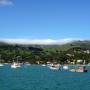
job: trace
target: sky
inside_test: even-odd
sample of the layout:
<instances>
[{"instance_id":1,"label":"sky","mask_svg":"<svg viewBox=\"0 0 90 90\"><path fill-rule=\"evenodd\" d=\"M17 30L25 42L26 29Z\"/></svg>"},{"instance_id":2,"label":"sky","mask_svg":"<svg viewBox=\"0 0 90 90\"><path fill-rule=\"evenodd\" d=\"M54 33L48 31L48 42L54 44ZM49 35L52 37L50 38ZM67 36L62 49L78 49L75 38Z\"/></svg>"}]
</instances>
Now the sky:
<instances>
[{"instance_id":1,"label":"sky","mask_svg":"<svg viewBox=\"0 0 90 90\"><path fill-rule=\"evenodd\" d=\"M44 39L56 40L65 39L90 39L90 0L0 0L0 39L35 39L39 40Z\"/></svg>"}]
</instances>

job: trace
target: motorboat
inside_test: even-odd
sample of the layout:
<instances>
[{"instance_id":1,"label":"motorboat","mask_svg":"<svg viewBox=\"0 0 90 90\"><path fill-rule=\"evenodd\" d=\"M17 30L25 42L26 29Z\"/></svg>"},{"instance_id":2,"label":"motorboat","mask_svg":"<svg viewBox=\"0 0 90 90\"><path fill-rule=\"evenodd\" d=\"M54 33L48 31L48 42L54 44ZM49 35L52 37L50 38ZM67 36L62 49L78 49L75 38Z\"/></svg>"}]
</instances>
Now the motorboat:
<instances>
[{"instance_id":1,"label":"motorboat","mask_svg":"<svg viewBox=\"0 0 90 90\"><path fill-rule=\"evenodd\" d=\"M55 70L59 70L60 68L60 64L51 64L49 67L50 69Z\"/></svg>"},{"instance_id":2,"label":"motorboat","mask_svg":"<svg viewBox=\"0 0 90 90\"><path fill-rule=\"evenodd\" d=\"M87 72L87 70L85 66L81 66L74 69L69 70L72 72Z\"/></svg>"},{"instance_id":3,"label":"motorboat","mask_svg":"<svg viewBox=\"0 0 90 90\"><path fill-rule=\"evenodd\" d=\"M18 63L14 62L11 66L11 68L18 68L22 66Z\"/></svg>"}]
</instances>

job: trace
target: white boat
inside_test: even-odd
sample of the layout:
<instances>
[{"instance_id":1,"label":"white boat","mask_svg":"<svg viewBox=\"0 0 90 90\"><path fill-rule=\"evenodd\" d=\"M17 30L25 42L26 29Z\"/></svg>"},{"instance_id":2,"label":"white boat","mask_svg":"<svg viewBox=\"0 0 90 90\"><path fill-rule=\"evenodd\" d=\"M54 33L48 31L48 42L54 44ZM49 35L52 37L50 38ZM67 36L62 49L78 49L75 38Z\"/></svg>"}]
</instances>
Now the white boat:
<instances>
[{"instance_id":1,"label":"white boat","mask_svg":"<svg viewBox=\"0 0 90 90\"><path fill-rule=\"evenodd\" d=\"M2 59L0 54L0 66L4 66L4 64L2 64Z\"/></svg>"},{"instance_id":2,"label":"white boat","mask_svg":"<svg viewBox=\"0 0 90 90\"><path fill-rule=\"evenodd\" d=\"M59 70L61 68L53 66L52 66L48 67L53 70Z\"/></svg>"},{"instance_id":3,"label":"white boat","mask_svg":"<svg viewBox=\"0 0 90 90\"><path fill-rule=\"evenodd\" d=\"M64 65L63 68L64 70L68 70L70 68L66 65Z\"/></svg>"},{"instance_id":4,"label":"white boat","mask_svg":"<svg viewBox=\"0 0 90 90\"><path fill-rule=\"evenodd\" d=\"M16 63L13 59L13 65L12 63L11 68L17 68L21 67L21 64L17 61L19 61L20 58L21 60L21 56L17 56L16 59L17 59Z\"/></svg>"},{"instance_id":5,"label":"white boat","mask_svg":"<svg viewBox=\"0 0 90 90\"><path fill-rule=\"evenodd\" d=\"M60 68L60 64L51 64L49 67L50 69L55 70L59 70Z\"/></svg>"},{"instance_id":6,"label":"white boat","mask_svg":"<svg viewBox=\"0 0 90 90\"><path fill-rule=\"evenodd\" d=\"M17 68L22 66L18 63L14 62L11 66L11 68Z\"/></svg>"}]
</instances>

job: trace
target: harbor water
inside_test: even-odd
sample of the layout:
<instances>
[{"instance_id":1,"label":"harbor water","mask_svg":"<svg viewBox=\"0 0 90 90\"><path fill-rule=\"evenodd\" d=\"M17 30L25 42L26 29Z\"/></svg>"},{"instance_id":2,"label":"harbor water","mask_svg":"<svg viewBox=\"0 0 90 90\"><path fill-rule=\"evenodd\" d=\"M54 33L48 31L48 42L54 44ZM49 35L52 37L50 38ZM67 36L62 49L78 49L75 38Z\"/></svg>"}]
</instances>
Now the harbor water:
<instances>
[{"instance_id":1,"label":"harbor water","mask_svg":"<svg viewBox=\"0 0 90 90\"><path fill-rule=\"evenodd\" d=\"M5 65L2 67L0 67L0 90L90 90L90 69L88 66L87 69L88 67L88 72L84 73L80 73L74 72L56 70L51 70L46 66L44 67L40 65L29 65L31 66L23 65L22 67L18 68L15 69L10 67L10 65Z\"/></svg>"}]
</instances>

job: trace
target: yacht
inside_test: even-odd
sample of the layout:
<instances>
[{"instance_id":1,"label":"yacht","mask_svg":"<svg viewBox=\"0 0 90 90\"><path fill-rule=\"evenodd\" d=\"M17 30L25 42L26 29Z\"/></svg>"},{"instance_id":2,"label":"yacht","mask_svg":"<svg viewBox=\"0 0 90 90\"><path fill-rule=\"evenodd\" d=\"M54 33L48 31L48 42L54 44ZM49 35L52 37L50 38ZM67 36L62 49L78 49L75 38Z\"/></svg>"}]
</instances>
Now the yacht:
<instances>
[{"instance_id":1,"label":"yacht","mask_svg":"<svg viewBox=\"0 0 90 90\"><path fill-rule=\"evenodd\" d=\"M59 70L60 68L60 64L51 64L49 67L50 69L55 70Z\"/></svg>"},{"instance_id":2,"label":"yacht","mask_svg":"<svg viewBox=\"0 0 90 90\"><path fill-rule=\"evenodd\" d=\"M74 69L69 70L72 72L87 72L87 70L85 66L81 66Z\"/></svg>"},{"instance_id":3,"label":"yacht","mask_svg":"<svg viewBox=\"0 0 90 90\"><path fill-rule=\"evenodd\" d=\"M13 59L13 62L11 66L11 68L17 68L21 67L21 64L18 62L21 57L19 56L16 57L17 61L15 63Z\"/></svg>"},{"instance_id":4,"label":"yacht","mask_svg":"<svg viewBox=\"0 0 90 90\"><path fill-rule=\"evenodd\" d=\"M14 62L11 66L11 68L17 68L22 66L18 63Z\"/></svg>"}]
</instances>

